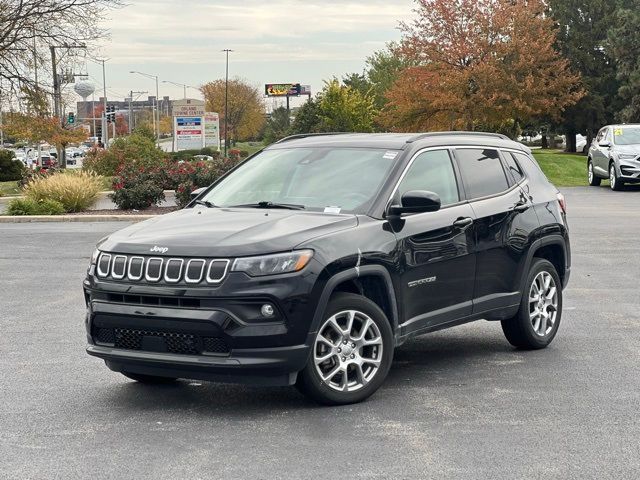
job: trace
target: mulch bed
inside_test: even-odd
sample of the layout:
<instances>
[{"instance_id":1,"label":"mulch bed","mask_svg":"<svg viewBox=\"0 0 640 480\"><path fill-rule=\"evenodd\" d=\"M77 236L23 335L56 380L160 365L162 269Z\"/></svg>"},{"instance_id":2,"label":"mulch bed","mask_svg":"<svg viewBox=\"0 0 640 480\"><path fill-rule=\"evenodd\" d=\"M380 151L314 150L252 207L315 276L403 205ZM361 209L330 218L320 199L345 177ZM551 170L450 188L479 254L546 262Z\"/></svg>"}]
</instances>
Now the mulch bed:
<instances>
[{"instance_id":1,"label":"mulch bed","mask_svg":"<svg viewBox=\"0 0 640 480\"><path fill-rule=\"evenodd\" d=\"M70 214L66 215L160 215L172 212L177 210L180 208L173 206L175 207L153 207L143 210L124 210L112 209L96 210L92 210Z\"/></svg>"}]
</instances>

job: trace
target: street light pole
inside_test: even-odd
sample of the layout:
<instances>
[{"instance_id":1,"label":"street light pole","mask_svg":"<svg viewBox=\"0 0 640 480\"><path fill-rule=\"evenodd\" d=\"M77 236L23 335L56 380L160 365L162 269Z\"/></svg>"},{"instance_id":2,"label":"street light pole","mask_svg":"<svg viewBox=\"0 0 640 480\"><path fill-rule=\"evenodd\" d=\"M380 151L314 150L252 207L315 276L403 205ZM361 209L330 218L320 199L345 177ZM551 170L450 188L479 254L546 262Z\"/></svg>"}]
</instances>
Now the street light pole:
<instances>
[{"instance_id":1,"label":"street light pole","mask_svg":"<svg viewBox=\"0 0 640 480\"><path fill-rule=\"evenodd\" d=\"M103 113L102 130L104 141L103 145L106 150L108 147L108 125L106 120L107 106L107 93L106 82L105 59L97 60L102 63L103 83Z\"/></svg>"},{"instance_id":2,"label":"street light pole","mask_svg":"<svg viewBox=\"0 0 640 480\"><path fill-rule=\"evenodd\" d=\"M159 99L159 76L155 75L147 74L142 72L136 71L130 71L130 73L135 74L139 74L148 78L155 79L156 87L156 98L155 102L156 106L156 111L154 115L155 129L157 146L160 147L160 122Z\"/></svg>"},{"instance_id":3,"label":"street light pole","mask_svg":"<svg viewBox=\"0 0 640 480\"><path fill-rule=\"evenodd\" d=\"M226 62L225 85L225 113L224 118L225 140L224 156L226 159L228 148L228 84L229 62L229 53L234 51L230 49L221 50L226 53Z\"/></svg>"}]
</instances>

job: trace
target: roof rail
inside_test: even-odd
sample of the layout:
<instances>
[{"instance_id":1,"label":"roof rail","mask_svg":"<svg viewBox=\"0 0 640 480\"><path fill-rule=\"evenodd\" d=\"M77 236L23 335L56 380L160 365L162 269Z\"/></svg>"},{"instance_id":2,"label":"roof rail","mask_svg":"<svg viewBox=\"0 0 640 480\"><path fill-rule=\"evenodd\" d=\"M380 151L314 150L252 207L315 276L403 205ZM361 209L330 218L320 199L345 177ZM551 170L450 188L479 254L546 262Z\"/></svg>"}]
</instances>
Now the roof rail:
<instances>
[{"instance_id":1,"label":"roof rail","mask_svg":"<svg viewBox=\"0 0 640 480\"><path fill-rule=\"evenodd\" d=\"M325 136L336 135L344 135L353 132L327 132L325 133L315 133L297 134L288 136L274 143L274 144L278 144L286 142L292 140L301 139L309 137Z\"/></svg>"},{"instance_id":2,"label":"roof rail","mask_svg":"<svg viewBox=\"0 0 640 480\"><path fill-rule=\"evenodd\" d=\"M477 132L463 131L445 131L443 132L431 132L419 134L409 140L405 143L412 143L419 140L430 137L437 136L470 136L493 137L502 139L507 140L511 139L505 135L496 133Z\"/></svg>"}]
</instances>

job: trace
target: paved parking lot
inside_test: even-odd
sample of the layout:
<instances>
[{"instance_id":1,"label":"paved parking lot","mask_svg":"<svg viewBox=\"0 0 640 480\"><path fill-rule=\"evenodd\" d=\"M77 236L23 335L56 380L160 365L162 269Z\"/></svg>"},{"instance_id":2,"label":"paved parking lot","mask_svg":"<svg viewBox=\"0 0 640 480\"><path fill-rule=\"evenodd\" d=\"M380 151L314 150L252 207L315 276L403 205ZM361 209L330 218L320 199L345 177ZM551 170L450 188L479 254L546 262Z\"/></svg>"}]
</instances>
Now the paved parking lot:
<instances>
[{"instance_id":1,"label":"paved parking lot","mask_svg":"<svg viewBox=\"0 0 640 480\"><path fill-rule=\"evenodd\" d=\"M268 478L464 478L477 479L556 478L561 479L610 478L636 479L640 470L640 247L640 188L616 194L604 187L565 189L572 228L573 270L558 338L546 351L516 352L504 339L498 323L478 322L413 340L400 348L385 386L364 404L337 408L318 407L290 388L265 389L184 381L175 386L147 387L128 381L84 353L82 278L96 240L126 224L0 224L0 478L155 478Z\"/></svg>"}]
</instances>

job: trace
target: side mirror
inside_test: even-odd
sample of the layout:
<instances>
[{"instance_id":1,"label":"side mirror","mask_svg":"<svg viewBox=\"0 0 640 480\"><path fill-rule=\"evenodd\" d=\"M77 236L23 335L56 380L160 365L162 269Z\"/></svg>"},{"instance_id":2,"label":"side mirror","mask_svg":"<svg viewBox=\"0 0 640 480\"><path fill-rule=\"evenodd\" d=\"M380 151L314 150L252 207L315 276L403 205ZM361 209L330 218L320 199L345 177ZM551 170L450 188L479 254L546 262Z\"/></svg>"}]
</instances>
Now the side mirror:
<instances>
[{"instance_id":1,"label":"side mirror","mask_svg":"<svg viewBox=\"0 0 640 480\"><path fill-rule=\"evenodd\" d=\"M441 199L436 193L432 192L415 190L416 191L409 191L402 195L401 201L402 205L394 205L390 206L388 212L389 216L395 216L397 217L407 213L421 213L438 211L441 207Z\"/></svg>"},{"instance_id":2,"label":"side mirror","mask_svg":"<svg viewBox=\"0 0 640 480\"><path fill-rule=\"evenodd\" d=\"M201 187L191 192L191 200L195 200L201 193L205 191L207 187Z\"/></svg>"},{"instance_id":3,"label":"side mirror","mask_svg":"<svg viewBox=\"0 0 640 480\"><path fill-rule=\"evenodd\" d=\"M604 142L600 142L599 145L600 147L607 148L611 147L611 143L607 141L602 141Z\"/></svg>"}]
</instances>

